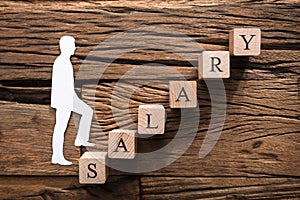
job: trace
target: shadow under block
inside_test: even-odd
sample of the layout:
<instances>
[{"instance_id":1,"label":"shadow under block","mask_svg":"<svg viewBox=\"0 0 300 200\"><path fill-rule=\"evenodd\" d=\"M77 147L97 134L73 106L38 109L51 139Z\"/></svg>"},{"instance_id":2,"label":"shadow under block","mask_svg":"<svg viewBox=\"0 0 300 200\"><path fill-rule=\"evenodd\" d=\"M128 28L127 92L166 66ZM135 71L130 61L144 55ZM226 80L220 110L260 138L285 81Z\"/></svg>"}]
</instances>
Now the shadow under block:
<instances>
[{"instance_id":1,"label":"shadow under block","mask_svg":"<svg viewBox=\"0 0 300 200\"><path fill-rule=\"evenodd\" d=\"M237 28L232 30L231 29L229 36L229 50L231 55L236 56L257 56L260 54L261 44L261 32L259 28Z\"/></svg>"},{"instance_id":2,"label":"shadow under block","mask_svg":"<svg viewBox=\"0 0 300 200\"><path fill-rule=\"evenodd\" d=\"M106 165L107 163L107 152L85 152L81 157L79 161L79 182L82 184L103 184L106 182L108 175L108 170Z\"/></svg>"},{"instance_id":3,"label":"shadow under block","mask_svg":"<svg viewBox=\"0 0 300 200\"><path fill-rule=\"evenodd\" d=\"M126 130L116 129L109 132L108 147L108 157L110 158L123 159L134 159L136 152L137 147L136 142L136 135L137 131L135 130Z\"/></svg>"},{"instance_id":4,"label":"shadow under block","mask_svg":"<svg viewBox=\"0 0 300 200\"><path fill-rule=\"evenodd\" d=\"M162 105L156 104L144 104L146 105L141 105L139 106L138 115L138 133L141 134L164 134L165 130L166 113L165 109Z\"/></svg>"},{"instance_id":5,"label":"shadow under block","mask_svg":"<svg viewBox=\"0 0 300 200\"><path fill-rule=\"evenodd\" d=\"M230 76L230 59L229 52L227 51L204 51L199 55L198 66L198 77L199 79L212 78L229 78Z\"/></svg>"},{"instance_id":6,"label":"shadow under block","mask_svg":"<svg viewBox=\"0 0 300 200\"><path fill-rule=\"evenodd\" d=\"M170 81L169 86L169 99L170 107L173 108L195 108L197 105L197 82L195 81Z\"/></svg>"}]
</instances>

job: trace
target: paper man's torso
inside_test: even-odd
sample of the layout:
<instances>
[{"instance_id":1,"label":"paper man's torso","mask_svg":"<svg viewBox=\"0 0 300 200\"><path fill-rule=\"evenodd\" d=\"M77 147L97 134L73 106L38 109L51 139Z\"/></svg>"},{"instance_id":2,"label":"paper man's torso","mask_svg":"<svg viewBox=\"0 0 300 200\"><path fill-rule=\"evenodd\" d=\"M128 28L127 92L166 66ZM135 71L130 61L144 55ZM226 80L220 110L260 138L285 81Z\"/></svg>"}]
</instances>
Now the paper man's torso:
<instances>
[{"instance_id":1,"label":"paper man's torso","mask_svg":"<svg viewBox=\"0 0 300 200\"><path fill-rule=\"evenodd\" d=\"M58 109L72 110L73 108L74 83L73 70L72 64L69 58L65 58L61 56L58 56L53 65L52 78L51 102L51 107Z\"/></svg>"}]
</instances>

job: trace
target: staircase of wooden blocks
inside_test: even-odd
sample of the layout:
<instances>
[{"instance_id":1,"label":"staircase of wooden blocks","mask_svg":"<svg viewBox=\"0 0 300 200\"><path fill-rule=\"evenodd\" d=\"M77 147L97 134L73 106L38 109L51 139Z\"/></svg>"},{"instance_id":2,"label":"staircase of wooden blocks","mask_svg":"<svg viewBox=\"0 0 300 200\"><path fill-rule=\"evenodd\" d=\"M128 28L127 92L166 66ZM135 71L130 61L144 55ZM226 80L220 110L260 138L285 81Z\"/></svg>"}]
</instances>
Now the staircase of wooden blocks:
<instances>
[{"instance_id":1,"label":"staircase of wooden blocks","mask_svg":"<svg viewBox=\"0 0 300 200\"><path fill-rule=\"evenodd\" d=\"M85 152L80 159L79 163L79 182L85 184L101 184L105 183L108 176L107 163L109 159L134 159L137 151L136 144L136 134L149 134L153 135L158 134L164 134L165 130L166 114L165 109L162 105L152 104L139 105L138 114L138 130L114 130L109 133L108 148L108 152ZM261 42L261 32L259 28L239 28L230 31L229 38L229 51L203 51L199 56L198 75L199 79L230 78L230 55L235 56L256 56L260 54ZM195 108L197 105L197 81L170 81L169 86L169 100L170 108Z\"/></svg>"}]
</instances>

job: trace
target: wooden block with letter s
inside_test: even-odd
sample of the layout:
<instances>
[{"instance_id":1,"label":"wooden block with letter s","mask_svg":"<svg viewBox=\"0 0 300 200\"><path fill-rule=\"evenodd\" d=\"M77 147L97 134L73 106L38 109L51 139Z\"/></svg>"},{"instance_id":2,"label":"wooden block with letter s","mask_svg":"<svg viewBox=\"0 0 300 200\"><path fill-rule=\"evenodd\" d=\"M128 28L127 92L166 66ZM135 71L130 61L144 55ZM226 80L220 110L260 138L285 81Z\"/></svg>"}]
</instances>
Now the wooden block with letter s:
<instances>
[{"instance_id":1,"label":"wooden block with letter s","mask_svg":"<svg viewBox=\"0 0 300 200\"><path fill-rule=\"evenodd\" d=\"M79 161L79 182L82 184L104 184L106 181L108 176L107 161L107 152L85 152L81 157Z\"/></svg>"}]
</instances>

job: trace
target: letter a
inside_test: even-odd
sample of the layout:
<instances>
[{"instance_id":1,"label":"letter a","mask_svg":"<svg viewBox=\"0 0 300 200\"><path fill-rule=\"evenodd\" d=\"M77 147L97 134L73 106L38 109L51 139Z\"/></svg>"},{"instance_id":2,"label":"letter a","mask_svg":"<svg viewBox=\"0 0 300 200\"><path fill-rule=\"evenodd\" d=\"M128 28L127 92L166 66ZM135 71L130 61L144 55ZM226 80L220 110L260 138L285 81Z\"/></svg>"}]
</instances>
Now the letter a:
<instances>
[{"instance_id":1,"label":"letter a","mask_svg":"<svg viewBox=\"0 0 300 200\"><path fill-rule=\"evenodd\" d=\"M177 102L179 102L181 97L185 97L186 98L186 102L189 101L190 101L190 100L183 86L176 101Z\"/></svg>"},{"instance_id":2,"label":"letter a","mask_svg":"<svg viewBox=\"0 0 300 200\"><path fill-rule=\"evenodd\" d=\"M122 138L121 138L115 151L116 152L118 152L118 148L122 148L125 150L122 152L128 152L127 148Z\"/></svg>"}]
</instances>

